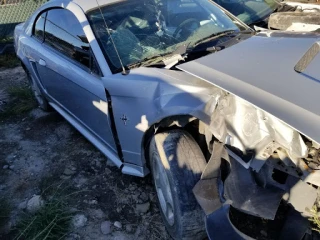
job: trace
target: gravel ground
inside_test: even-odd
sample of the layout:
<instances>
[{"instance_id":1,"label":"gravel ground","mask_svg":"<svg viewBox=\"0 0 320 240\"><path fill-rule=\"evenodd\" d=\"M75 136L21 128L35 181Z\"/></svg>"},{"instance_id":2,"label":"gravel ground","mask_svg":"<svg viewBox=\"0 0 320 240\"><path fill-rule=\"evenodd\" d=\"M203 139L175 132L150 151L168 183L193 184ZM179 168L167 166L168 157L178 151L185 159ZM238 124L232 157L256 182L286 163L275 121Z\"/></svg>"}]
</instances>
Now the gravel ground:
<instances>
[{"instance_id":1,"label":"gravel ground","mask_svg":"<svg viewBox=\"0 0 320 240\"><path fill-rule=\"evenodd\" d=\"M0 239L12 239L10 229L14 229L22 212L27 211L32 204L40 204L37 196L41 195L44 189L61 182L78 192L76 197L71 198L68 203L71 209L78 212L72 222L72 227L66 239L169 239L164 227L156 202L156 196L153 190L150 177L142 179L124 175L67 122L57 112L45 113L39 109L35 109L28 113L10 118L0 122L0 195L9 200L12 208L9 220L0 232ZM21 66L13 69L0 69L0 109L11 100L6 92L9 87L16 86L25 86L28 82Z\"/></svg>"}]
</instances>

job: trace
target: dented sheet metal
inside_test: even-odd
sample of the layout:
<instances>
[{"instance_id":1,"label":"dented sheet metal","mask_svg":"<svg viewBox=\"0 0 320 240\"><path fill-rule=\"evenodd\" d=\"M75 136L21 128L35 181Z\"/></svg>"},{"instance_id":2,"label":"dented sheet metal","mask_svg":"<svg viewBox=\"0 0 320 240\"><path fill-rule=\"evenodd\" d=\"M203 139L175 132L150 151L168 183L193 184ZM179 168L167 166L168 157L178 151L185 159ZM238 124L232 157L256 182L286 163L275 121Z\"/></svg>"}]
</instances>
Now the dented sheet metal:
<instances>
[{"instance_id":1,"label":"dented sheet metal","mask_svg":"<svg viewBox=\"0 0 320 240\"><path fill-rule=\"evenodd\" d=\"M320 101L320 95L318 94L320 90L320 70L318 66L320 59L318 54L307 68L303 75L294 71L294 67L301 58L314 43L320 40L320 36L308 34L302 35L291 33L265 32L252 37L246 40L214 54L211 54L196 60L179 65L178 68L184 71L219 87L250 104L243 104L243 110L247 110L247 105L251 105L270 114L264 117L274 116L280 123L279 119L308 137L319 143L320 141L320 109L316 103ZM253 122L253 127L259 127L262 119L263 115L254 110L247 112L239 112L245 118L249 119L247 122ZM237 132L237 134L254 134L254 130L249 127ZM233 117L233 113L229 114L227 111L232 111L229 107L238 107L238 101L233 105L227 105L226 114ZM225 104L232 103L232 99L229 99ZM275 118L271 118L270 124L273 124ZM250 113L255 115L251 121ZM286 90L290 85L290 91ZM264 134L261 130L260 135ZM253 52L249 49L255 49ZM273 36L271 40L269 36ZM237 145L244 145L240 143Z\"/></svg>"},{"instance_id":2,"label":"dented sheet metal","mask_svg":"<svg viewBox=\"0 0 320 240\"><path fill-rule=\"evenodd\" d=\"M280 121L271 115L263 111L256 108L252 105L230 94L224 95L226 96L221 97L216 109L212 116L210 126L210 130L215 137L226 144L235 147L243 152L254 152L250 161L251 164L254 160L265 162L273 153L277 149L281 146L287 150L287 154L293 161L297 162L299 158L306 157L307 153L307 148L299 133L284 123ZM252 164L253 167L257 166L254 170L259 171L261 166L257 164Z\"/></svg>"},{"instance_id":3,"label":"dented sheet metal","mask_svg":"<svg viewBox=\"0 0 320 240\"><path fill-rule=\"evenodd\" d=\"M210 142L212 135L227 146L231 146L233 148L227 148L229 155L238 161L243 167L251 169L258 173L265 163L275 161L274 167L289 174L300 178L316 185L320 185L320 171L314 171L306 164L308 157L312 151L320 151L318 144L314 143L315 147L308 147L305 141L300 133L270 114L233 95L223 92L217 101L216 96L214 101L215 107L211 116L210 126L204 127L203 133L206 135L207 142ZM312 161L320 164L318 157Z\"/></svg>"},{"instance_id":4,"label":"dented sheet metal","mask_svg":"<svg viewBox=\"0 0 320 240\"><path fill-rule=\"evenodd\" d=\"M315 102L320 102L320 78L320 69L314 66L320 62L320 55L315 56L306 68L304 73L300 74L294 71L294 67L308 49L304 47L309 42L309 48L318 38L294 38L289 44L296 46L295 50L287 51L281 37L285 35L277 34L273 37L274 41L265 41L271 49L275 49L271 55L263 49L269 49L263 44L264 39L269 37L256 36L220 52L177 66L182 70L217 86L217 90L213 90L212 100L207 103L205 110L211 117L209 126L205 126L203 131L209 144L212 135L228 147L228 153L244 167L259 172L269 158L274 158L280 160L283 167L282 171L312 182L314 184L320 186L320 172L310 165L320 165L319 159L313 160L307 160L311 150L310 144L316 145L319 152L320 132L320 109ZM270 69L266 66L275 61L281 63L277 69ZM254 45L261 45L257 51L247 51ZM298 97L304 92L308 94L303 97ZM263 60L258 58L258 56L264 56ZM285 90L290 85L290 91ZM304 42L304 46L298 44ZM279 55L273 53L279 51ZM295 36L289 34L285 36ZM241 60L245 57L246 61Z\"/></svg>"}]
</instances>

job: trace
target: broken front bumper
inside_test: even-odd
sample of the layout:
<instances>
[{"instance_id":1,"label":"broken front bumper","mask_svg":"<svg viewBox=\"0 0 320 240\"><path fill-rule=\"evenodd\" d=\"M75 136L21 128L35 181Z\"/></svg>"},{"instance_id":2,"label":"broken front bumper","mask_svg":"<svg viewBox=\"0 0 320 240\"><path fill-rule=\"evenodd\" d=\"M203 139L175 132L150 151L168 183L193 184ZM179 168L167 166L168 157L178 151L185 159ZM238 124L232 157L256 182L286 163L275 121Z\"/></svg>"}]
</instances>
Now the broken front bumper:
<instances>
[{"instance_id":1,"label":"broken front bumper","mask_svg":"<svg viewBox=\"0 0 320 240\"><path fill-rule=\"evenodd\" d=\"M259 175L250 169L246 169L237 161L229 156L224 145L216 142L213 147L213 153L199 181L194 188L193 191L198 202L206 214L206 228L209 239L253 239L259 237L249 231L245 230L249 236L240 231L236 224L240 226L237 222L233 225L229 209L233 209L232 214L236 214L238 212L251 217L251 222L247 220L241 219L241 221L246 221L255 228L255 220L252 220L253 216L257 221L262 220L272 224L277 224L276 239L302 240L310 228L310 223L308 219L308 209L311 209L317 197L317 192L315 188L295 177L288 176L282 184L273 179L275 172L274 167L265 164L260 171ZM222 159L229 163L229 172L226 178L221 175L221 168ZM282 217L281 222L275 220L279 212L279 208L281 201L285 207L285 211L281 212Z\"/></svg>"},{"instance_id":2,"label":"broken front bumper","mask_svg":"<svg viewBox=\"0 0 320 240\"><path fill-rule=\"evenodd\" d=\"M212 213L206 217L206 228L207 234L210 240L224 239L241 240L249 240L254 239L238 230L232 223L229 216L230 210L230 204L225 204L219 209ZM300 215L301 214L293 209L290 209L286 215L284 224L281 231L279 233L277 239L282 240L288 240L286 239L295 240L301 240L307 235L307 231L309 226L309 221Z\"/></svg>"}]
</instances>

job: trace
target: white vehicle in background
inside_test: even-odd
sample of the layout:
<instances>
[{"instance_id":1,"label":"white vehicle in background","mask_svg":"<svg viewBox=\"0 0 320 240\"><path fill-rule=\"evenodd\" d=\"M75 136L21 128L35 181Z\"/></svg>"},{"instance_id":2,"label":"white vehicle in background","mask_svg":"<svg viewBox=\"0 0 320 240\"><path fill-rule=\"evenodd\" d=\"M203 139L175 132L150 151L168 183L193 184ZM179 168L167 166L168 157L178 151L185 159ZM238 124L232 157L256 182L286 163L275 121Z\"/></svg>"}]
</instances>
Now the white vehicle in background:
<instances>
[{"instance_id":1,"label":"white vehicle in background","mask_svg":"<svg viewBox=\"0 0 320 240\"><path fill-rule=\"evenodd\" d=\"M241 20L250 26L256 28L256 30L266 28L275 30L296 31L311 31L320 32L320 2L317 0L306 1L302 0L293 1L295 0L283 1L284 2L273 0L213 0L217 3L239 18Z\"/></svg>"}]
</instances>

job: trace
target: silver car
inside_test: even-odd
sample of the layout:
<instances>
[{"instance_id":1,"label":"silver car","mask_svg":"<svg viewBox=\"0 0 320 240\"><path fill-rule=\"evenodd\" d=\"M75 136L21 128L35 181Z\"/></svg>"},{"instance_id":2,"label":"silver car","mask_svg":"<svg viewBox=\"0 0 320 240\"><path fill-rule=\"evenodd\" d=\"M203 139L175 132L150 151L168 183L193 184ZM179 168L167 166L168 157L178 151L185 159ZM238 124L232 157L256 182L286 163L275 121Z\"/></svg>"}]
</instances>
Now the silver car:
<instances>
[{"instance_id":1,"label":"silver car","mask_svg":"<svg viewBox=\"0 0 320 240\"><path fill-rule=\"evenodd\" d=\"M278 236L289 240L293 236L304 236L310 226L305 218L317 199L317 189L320 185L320 68L320 39L319 35L266 31L256 32L221 7L208 0L101 0L97 1L79 0L52 0L38 9L28 21L15 28L15 46L16 52L29 78L31 86L40 107L46 111L52 107L77 129L125 174L144 177L151 171L163 219L168 231L174 239L203 239L207 234L210 239L242 239L257 236L241 227L233 218L239 214L256 217L257 221L250 221L252 225L261 220L273 222L277 215L277 210L284 205L288 209Z\"/></svg>"}]
</instances>

